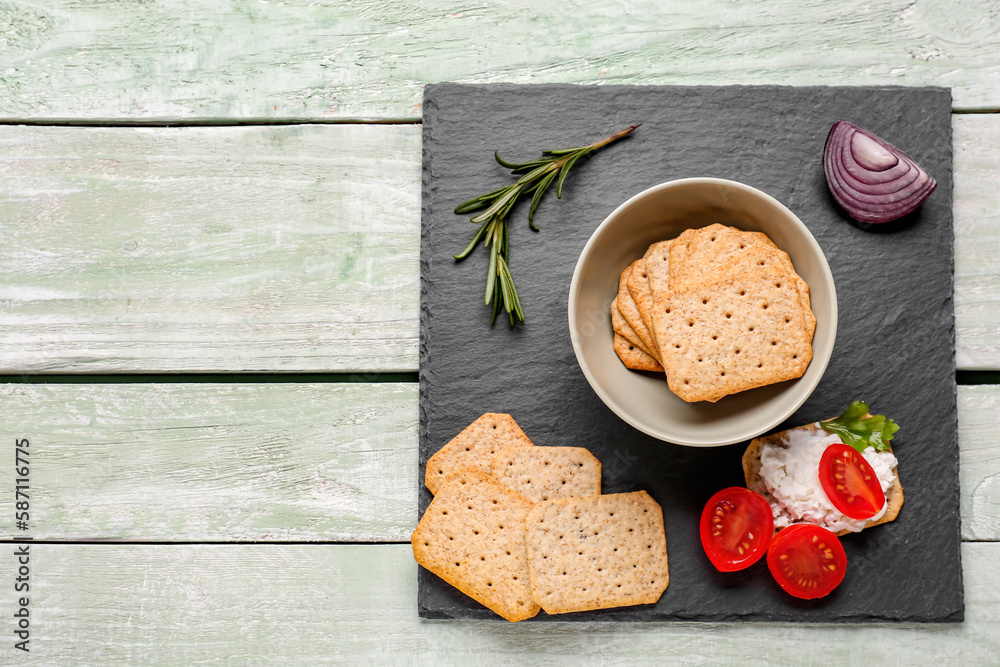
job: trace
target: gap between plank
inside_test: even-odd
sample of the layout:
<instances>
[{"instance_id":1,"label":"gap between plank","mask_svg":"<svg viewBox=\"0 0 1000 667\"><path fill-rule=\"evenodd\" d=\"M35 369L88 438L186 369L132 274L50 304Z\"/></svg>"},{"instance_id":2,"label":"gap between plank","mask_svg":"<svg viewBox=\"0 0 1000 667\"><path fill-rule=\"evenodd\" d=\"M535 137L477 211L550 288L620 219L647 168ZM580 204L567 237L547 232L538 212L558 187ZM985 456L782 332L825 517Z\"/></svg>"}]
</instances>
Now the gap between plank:
<instances>
[{"instance_id":1,"label":"gap between plank","mask_svg":"<svg viewBox=\"0 0 1000 667\"><path fill-rule=\"evenodd\" d=\"M418 372L337 372L333 373L228 373L178 374L161 373L153 374L40 374L0 375L0 384L150 384L157 383L180 384L197 384L292 383L308 384L313 383L417 383Z\"/></svg>"},{"instance_id":2,"label":"gap between plank","mask_svg":"<svg viewBox=\"0 0 1000 667\"><path fill-rule=\"evenodd\" d=\"M213 119L75 119L22 119L0 118L0 126L71 127L83 127L88 128L101 127L118 128L141 127L215 127L260 126L329 125L421 125L422 118L344 118L340 119L287 117L283 118Z\"/></svg>"},{"instance_id":3,"label":"gap between plank","mask_svg":"<svg viewBox=\"0 0 1000 667\"><path fill-rule=\"evenodd\" d=\"M352 546L411 545L411 541L347 541L325 540L292 540L282 541L278 540L264 541L240 540L227 541L217 540L179 540L175 541L157 540L153 541L143 540L118 540L110 539L90 540L70 539L66 540L42 539L14 539L0 539L0 544L33 544L56 545L100 545L159 546L216 545L273 545L277 546L300 545L333 546ZM966 544L994 544L1000 542L1000 540L962 538L961 543Z\"/></svg>"},{"instance_id":4,"label":"gap between plank","mask_svg":"<svg viewBox=\"0 0 1000 667\"><path fill-rule=\"evenodd\" d=\"M0 544L89 545L107 545L163 546L212 545L274 545L278 546L299 545L335 546L350 545L370 546L381 545L410 545L411 541L342 541L314 540L262 541L240 540L229 541L213 540L202 541L196 540L185 540L171 541L157 540L153 541L137 540L115 540L111 539L91 540L72 539L68 540L38 539L16 539L0 539Z\"/></svg>"},{"instance_id":5,"label":"gap between plank","mask_svg":"<svg viewBox=\"0 0 1000 667\"><path fill-rule=\"evenodd\" d=\"M959 385L989 385L1000 384L1000 371L990 370L958 370L956 373L956 383Z\"/></svg>"},{"instance_id":6,"label":"gap between plank","mask_svg":"<svg viewBox=\"0 0 1000 667\"><path fill-rule=\"evenodd\" d=\"M197 118L181 119L117 119L113 118L97 119L55 119L49 118L31 119L0 118L0 126L73 127L93 128L98 127L118 128L141 127L162 127L166 128L189 127L285 126L309 125L422 125L422 117L403 117L367 118L363 117L327 118L278 117L276 118L231 118L201 119ZM1000 107L982 108L952 109L952 115L979 115L1000 113Z\"/></svg>"},{"instance_id":7,"label":"gap between plank","mask_svg":"<svg viewBox=\"0 0 1000 667\"><path fill-rule=\"evenodd\" d=\"M166 383L170 384L267 383L418 383L418 371L408 372L256 373L204 373L200 374L182 373L98 374L0 374L0 384L143 384ZM960 370L956 372L956 385L1000 385L1000 370Z\"/></svg>"}]
</instances>

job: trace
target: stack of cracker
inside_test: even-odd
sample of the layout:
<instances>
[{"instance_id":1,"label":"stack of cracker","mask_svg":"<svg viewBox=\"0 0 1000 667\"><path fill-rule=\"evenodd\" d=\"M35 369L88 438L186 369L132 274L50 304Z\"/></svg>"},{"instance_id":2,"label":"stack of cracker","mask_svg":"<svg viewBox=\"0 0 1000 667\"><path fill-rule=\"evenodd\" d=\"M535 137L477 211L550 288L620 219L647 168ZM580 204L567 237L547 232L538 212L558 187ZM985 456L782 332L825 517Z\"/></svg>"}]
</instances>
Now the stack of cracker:
<instances>
[{"instance_id":1,"label":"stack of cracker","mask_svg":"<svg viewBox=\"0 0 1000 667\"><path fill-rule=\"evenodd\" d=\"M645 492L601 495L601 464L587 449L576 447L535 447L509 414L485 413L429 459L424 481L435 496L411 537L416 562L511 622L533 617L541 609L553 614L656 602L669 583L664 525L661 507Z\"/></svg>"},{"instance_id":2,"label":"stack of cracker","mask_svg":"<svg viewBox=\"0 0 1000 667\"><path fill-rule=\"evenodd\" d=\"M616 352L628 369L665 371L670 390L686 401L717 401L726 395L802 376L812 359L812 342L816 321L810 306L809 287L796 272L789 257L764 234L715 224L699 229L689 229L675 239L652 244L643 257L624 269L620 277L618 295L611 308Z\"/></svg>"}]
</instances>

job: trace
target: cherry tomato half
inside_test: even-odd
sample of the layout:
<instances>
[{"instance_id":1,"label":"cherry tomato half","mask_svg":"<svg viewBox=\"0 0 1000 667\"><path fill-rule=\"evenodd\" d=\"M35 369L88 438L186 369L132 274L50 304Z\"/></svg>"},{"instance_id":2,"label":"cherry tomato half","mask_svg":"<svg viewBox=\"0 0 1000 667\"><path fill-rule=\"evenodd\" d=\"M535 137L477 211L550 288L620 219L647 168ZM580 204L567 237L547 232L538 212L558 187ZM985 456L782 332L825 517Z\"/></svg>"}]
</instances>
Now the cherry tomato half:
<instances>
[{"instance_id":1,"label":"cherry tomato half","mask_svg":"<svg viewBox=\"0 0 1000 667\"><path fill-rule=\"evenodd\" d=\"M858 520L871 518L879 512L885 504L886 499L877 475L871 465L857 450L845 444L838 443L830 445L824 452L819 467L819 476L822 487L835 507L846 516Z\"/></svg>"},{"instance_id":2,"label":"cherry tomato half","mask_svg":"<svg viewBox=\"0 0 1000 667\"><path fill-rule=\"evenodd\" d=\"M747 568L759 560L767 550L773 533L773 515L768 501L758 493L742 487L728 487L711 496L702 513L700 523L700 536L703 547L712 564L721 572L730 572Z\"/></svg>"},{"instance_id":3,"label":"cherry tomato half","mask_svg":"<svg viewBox=\"0 0 1000 667\"><path fill-rule=\"evenodd\" d=\"M768 550L767 565L780 587L793 596L804 599L813 599L826 596L841 583L846 572L847 560L845 552L836 535L827 529L811 524L795 524L780 531L773 539Z\"/></svg>"}]
</instances>

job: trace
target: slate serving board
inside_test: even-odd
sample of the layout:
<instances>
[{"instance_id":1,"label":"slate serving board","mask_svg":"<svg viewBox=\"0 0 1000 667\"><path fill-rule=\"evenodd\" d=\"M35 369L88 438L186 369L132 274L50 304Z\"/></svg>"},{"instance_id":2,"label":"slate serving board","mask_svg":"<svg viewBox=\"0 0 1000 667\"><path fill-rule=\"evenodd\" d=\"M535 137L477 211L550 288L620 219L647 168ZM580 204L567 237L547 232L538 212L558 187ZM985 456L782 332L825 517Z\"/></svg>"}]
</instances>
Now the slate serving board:
<instances>
[{"instance_id":1,"label":"slate serving board","mask_svg":"<svg viewBox=\"0 0 1000 667\"><path fill-rule=\"evenodd\" d=\"M955 369L954 359L951 100L949 89L882 87L669 87L429 84L424 97L420 363L420 514L433 497L422 484L426 459L483 412L510 412L535 444L586 446L602 461L605 494L646 489L664 509L671 583L657 604L536 619L647 621L651 620L856 622L860 621L961 622L964 611L961 563ZM826 253L838 288L839 324L835 353L816 392L781 429L839 414L852 399L863 399L902 426L893 443L906 498L898 521L842 539L850 563L847 578L832 595L817 601L799 601L781 592L762 561L742 573L720 574L711 567L700 546L697 523L703 505L717 489L744 484L740 460L745 444L699 450L660 442L633 429L606 408L589 386L575 360L567 324L568 287L577 258L592 231L621 201L656 183L696 175L740 180L776 197L804 220ZM507 172L491 160L494 149L513 162L534 159L541 149L584 145L640 121L641 129L576 165L559 201L551 191L537 212L538 234L529 230L525 202L510 217L511 267L525 311L526 326L512 329L502 320L492 330L483 297L487 256L481 247L462 263L451 258L468 243L476 227L451 211L464 200L512 182ZM837 119L850 119L903 149L938 180L938 188L917 212L898 222L870 228L851 222L827 194L821 157L828 129ZM500 618L421 568L417 604L421 617L467 619Z\"/></svg>"}]
</instances>

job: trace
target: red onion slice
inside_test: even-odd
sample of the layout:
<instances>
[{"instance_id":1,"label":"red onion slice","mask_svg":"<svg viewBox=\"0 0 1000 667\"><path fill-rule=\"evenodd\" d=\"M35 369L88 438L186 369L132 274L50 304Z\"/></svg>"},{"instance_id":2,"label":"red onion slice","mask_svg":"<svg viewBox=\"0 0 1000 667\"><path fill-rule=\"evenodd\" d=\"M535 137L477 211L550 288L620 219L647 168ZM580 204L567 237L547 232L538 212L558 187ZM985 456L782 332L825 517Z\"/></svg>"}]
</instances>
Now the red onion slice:
<instances>
[{"instance_id":1,"label":"red onion slice","mask_svg":"<svg viewBox=\"0 0 1000 667\"><path fill-rule=\"evenodd\" d=\"M824 154L824 167L828 186L835 200L858 222L883 223L898 219L916 209L935 189L937 183L927 172L901 151L879 137L847 121L838 121L832 127L827 138Z\"/></svg>"}]
</instances>

